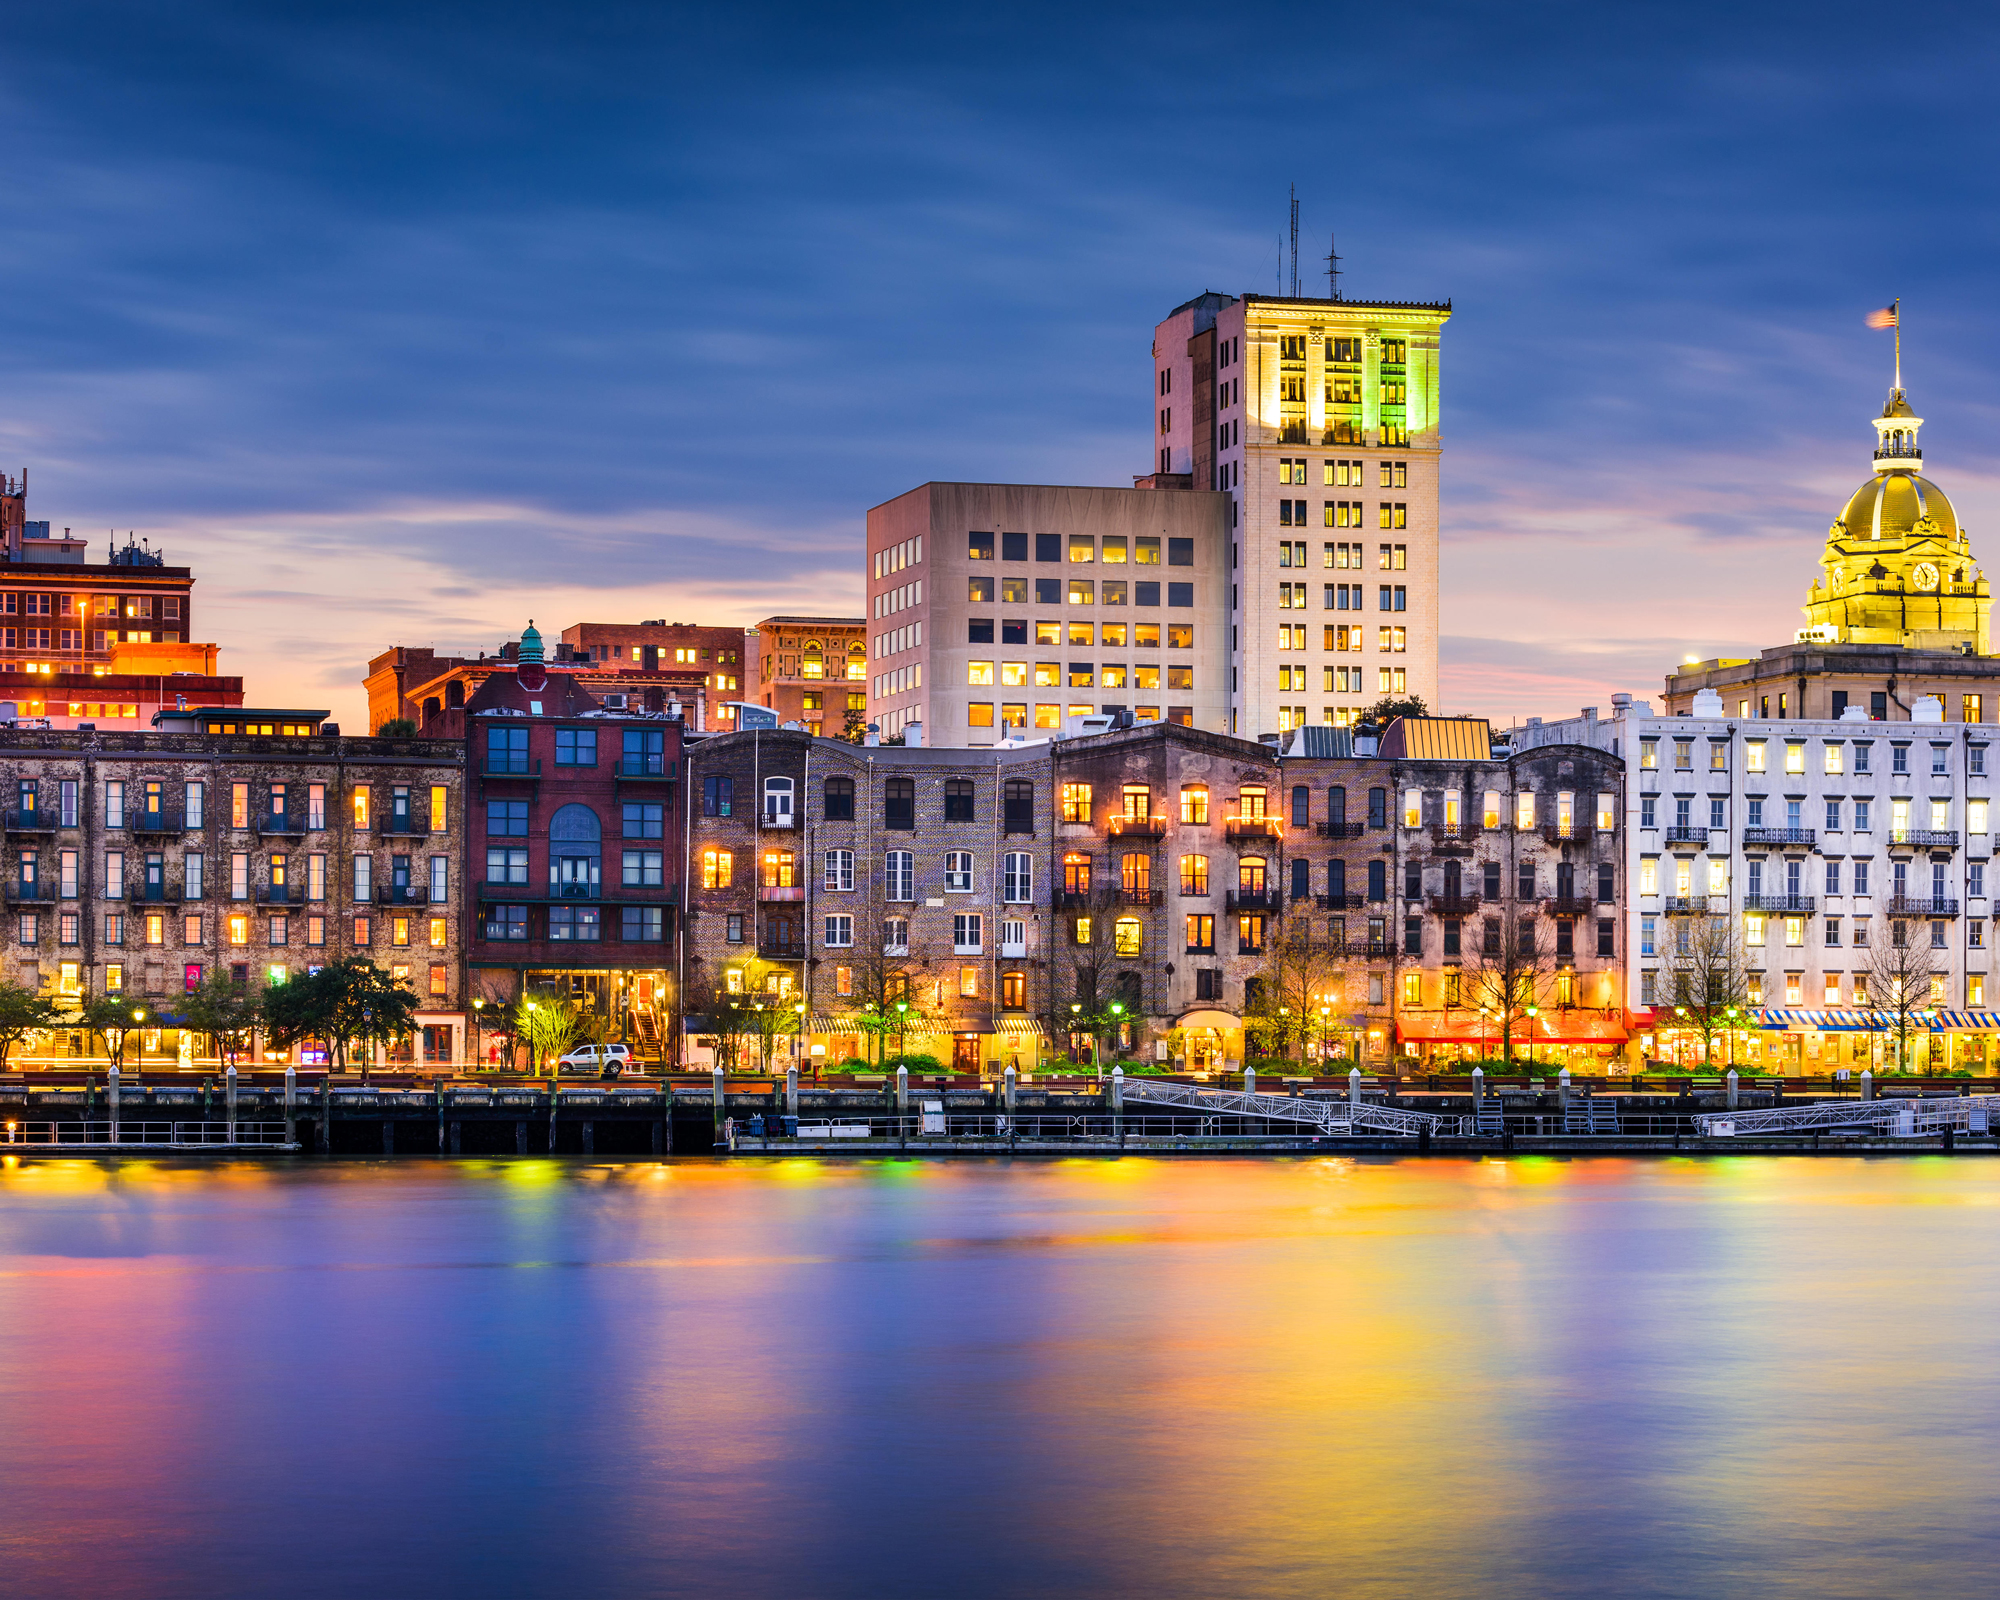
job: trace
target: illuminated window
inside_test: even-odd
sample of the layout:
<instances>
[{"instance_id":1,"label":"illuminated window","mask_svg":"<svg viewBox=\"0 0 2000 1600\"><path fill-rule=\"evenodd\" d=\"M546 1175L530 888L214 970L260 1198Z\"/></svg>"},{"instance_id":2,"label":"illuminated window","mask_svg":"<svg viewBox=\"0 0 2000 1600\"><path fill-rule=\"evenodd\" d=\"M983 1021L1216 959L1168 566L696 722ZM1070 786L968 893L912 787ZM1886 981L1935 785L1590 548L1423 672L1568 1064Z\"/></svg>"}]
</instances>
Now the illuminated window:
<instances>
[{"instance_id":1,"label":"illuminated window","mask_svg":"<svg viewBox=\"0 0 2000 1600\"><path fill-rule=\"evenodd\" d=\"M1181 823L1191 825L1205 825L1208 821L1209 792L1204 786L1189 786L1181 790Z\"/></svg>"},{"instance_id":2,"label":"illuminated window","mask_svg":"<svg viewBox=\"0 0 2000 1600\"><path fill-rule=\"evenodd\" d=\"M1119 918L1114 925L1114 953L1119 957L1139 957L1143 952L1143 924L1138 918Z\"/></svg>"},{"instance_id":3,"label":"illuminated window","mask_svg":"<svg viewBox=\"0 0 2000 1600\"><path fill-rule=\"evenodd\" d=\"M1091 818L1092 787L1086 783L1066 783L1062 786L1061 809L1061 820L1067 823L1089 824Z\"/></svg>"},{"instance_id":4,"label":"illuminated window","mask_svg":"<svg viewBox=\"0 0 2000 1600\"><path fill-rule=\"evenodd\" d=\"M249 939L249 920L247 916L234 915L228 918L228 942L234 946L247 946Z\"/></svg>"},{"instance_id":5,"label":"illuminated window","mask_svg":"<svg viewBox=\"0 0 2000 1600\"><path fill-rule=\"evenodd\" d=\"M366 829L370 824L370 790L368 785L357 785L352 792L353 826L358 829Z\"/></svg>"},{"instance_id":6,"label":"illuminated window","mask_svg":"<svg viewBox=\"0 0 2000 1600\"><path fill-rule=\"evenodd\" d=\"M709 889L732 887L733 881L733 852L712 849L704 851L702 858L702 887Z\"/></svg>"}]
</instances>

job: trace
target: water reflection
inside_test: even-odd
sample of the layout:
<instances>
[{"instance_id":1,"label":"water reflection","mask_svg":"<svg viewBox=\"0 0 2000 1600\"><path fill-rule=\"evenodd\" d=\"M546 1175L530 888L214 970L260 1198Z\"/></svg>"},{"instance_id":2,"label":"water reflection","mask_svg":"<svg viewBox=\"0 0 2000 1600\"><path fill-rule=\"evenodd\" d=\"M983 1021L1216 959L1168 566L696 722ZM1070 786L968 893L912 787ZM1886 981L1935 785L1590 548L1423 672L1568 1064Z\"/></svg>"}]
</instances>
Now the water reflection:
<instances>
[{"instance_id":1,"label":"water reflection","mask_svg":"<svg viewBox=\"0 0 2000 1600\"><path fill-rule=\"evenodd\" d=\"M1993 1236L2000 1166L1979 1160L1718 1161L831 1163L178 1165L0 1164L0 1559L10 1592L40 1595L1011 1595L1396 1596L1984 1593L1991 1560Z\"/></svg>"}]
</instances>

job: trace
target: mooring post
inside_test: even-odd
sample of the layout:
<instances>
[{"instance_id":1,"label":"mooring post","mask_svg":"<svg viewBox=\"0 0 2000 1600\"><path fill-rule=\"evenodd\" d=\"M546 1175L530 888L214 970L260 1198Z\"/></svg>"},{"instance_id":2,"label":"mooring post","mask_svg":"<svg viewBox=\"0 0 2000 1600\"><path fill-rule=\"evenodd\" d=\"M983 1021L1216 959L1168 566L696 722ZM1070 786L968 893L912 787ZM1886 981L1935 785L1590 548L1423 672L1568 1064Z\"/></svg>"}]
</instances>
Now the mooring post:
<instances>
[{"instance_id":1,"label":"mooring post","mask_svg":"<svg viewBox=\"0 0 2000 1600\"><path fill-rule=\"evenodd\" d=\"M1118 1144L1122 1147L1124 1136L1123 1106L1124 1075L1122 1066L1114 1066L1110 1080L1110 1107L1112 1114L1114 1135Z\"/></svg>"},{"instance_id":2,"label":"mooring post","mask_svg":"<svg viewBox=\"0 0 2000 1600\"><path fill-rule=\"evenodd\" d=\"M799 1111L799 1074L797 1065L793 1064L787 1068L785 1099L787 1115L796 1118Z\"/></svg>"},{"instance_id":3,"label":"mooring post","mask_svg":"<svg viewBox=\"0 0 2000 1600\"><path fill-rule=\"evenodd\" d=\"M1739 1078L1736 1070L1732 1066L1726 1074L1726 1104L1729 1109L1737 1109L1739 1104Z\"/></svg>"},{"instance_id":4,"label":"mooring post","mask_svg":"<svg viewBox=\"0 0 2000 1600\"><path fill-rule=\"evenodd\" d=\"M1475 1066L1471 1073L1472 1091L1474 1102L1475 1112L1479 1111L1483 1106L1485 1078L1483 1067Z\"/></svg>"},{"instance_id":5,"label":"mooring post","mask_svg":"<svg viewBox=\"0 0 2000 1600\"><path fill-rule=\"evenodd\" d=\"M1011 1149L1015 1137L1017 1078L1017 1068L1010 1062L1005 1071L1003 1085L1003 1099L1007 1132Z\"/></svg>"},{"instance_id":6,"label":"mooring post","mask_svg":"<svg viewBox=\"0 0 2000 1600\"><path fill-rule=\"evenodd\" d=\"M237 1095L238 1077L236 1068L232 1063L227 1069L225 1078L226 1142L233 1146L237 1141Z\"/></svg>"},{"instance_id":7,"label":"mooring post","mask_svg":"<svg viewBox=\"0 0 2000 1600\"><path fill-rule=\"evenodd\" d=\"M1864 1069L1861 1076L1861 1098L1865 1101L1873 1101L1875 1097L1875 1088L1874 1077L1871 1069Z\"/></svg>"},{"instance_id":8,"label":"mooring post","mask_svg":"<svg viewBox=\"0 0 2000 1600\"><path fill-rule=\"evenodd\" d=\"M1358 1067L1352 1067L1348 1075L1348 1097L1350 1104L1358 1106L1362 1103L1361 1074Z\"/></svg>"},{"instance_id":9,"label":"mooring post","mask_svg":"<svg viewBox=\"0 0 2000 1600\"><path fill-rule=\"evenodd\" d=\"M1565 1067L1556 1076L1556 1106L1566 1117L1569 1112L1569 1068Z\"/></svg>"},{"instance_id":10,"label":"mooring post","mask_svg":"<svg viewBox=\"0 0 2000 1600\"><path fill-rule=\"evenodd\" d=\"M116 1144L120 1141L120 1069L114 1063L107 1072L107 1101L110 1133L109 1138L111 1143Z\"/></svg>"},{"instance_id":11,"label":"mooring post","mask_svg":"<svg viewBox=\"0 0 2000 1600\"><path fill-rule=\"evenodd\" d=\"M721 1145L724 1141L724 1130L726 1090L726 1080L724 1068L720 1064L713 1066L711 1076L713 1135L714 1144Z\"/></svg>"},{"instance_id":12,"label":"mooring post","mask_svg":"<svg viewBox=\"0 0 2000 1600\"><path fill-rule=\"evenodd\" d=\"M1257 1074L1255 1068L1246 1066L1243 1076L1244 1080L1244 1093L1248 1095L1257 1093Z\"/></svg>"},{"instance_id":13,"label":"mooring post","mask_svg":"<svg viewBox=\"0 0 2000 1600\"><path fill-rule=\"evenodd\" d=\"M906 1142L909 1075L907 1065L899 1065L896 1072L895 1083L895 1103L897 1115L899 1144Z\"/></svg>"},{"instance_id":14,"label":"mooring post","mask_svg":"<svg viewBox=\"0 0 2000 1600\"><path fill-rule=\"evenodd\" d=\"M285 1070L284 1101L285 1108L286 1144L293 1145L297 1144L296 1129L297 1079L295 1066L288 1064Z\"/></svg>"}]
</instances>

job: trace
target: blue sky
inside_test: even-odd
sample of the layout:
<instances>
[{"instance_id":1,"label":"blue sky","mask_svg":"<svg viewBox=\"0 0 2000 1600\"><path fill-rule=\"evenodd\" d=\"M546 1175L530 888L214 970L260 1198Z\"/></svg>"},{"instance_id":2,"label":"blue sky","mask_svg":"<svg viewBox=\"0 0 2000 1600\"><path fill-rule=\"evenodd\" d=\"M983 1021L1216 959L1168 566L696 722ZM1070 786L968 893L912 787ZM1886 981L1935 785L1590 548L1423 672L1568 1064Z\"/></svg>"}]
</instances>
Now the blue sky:
<instances>
[{"instance_id":1,"label":"blue sky","mask_svg":"<svg viewBox=\"0 0 2000 1600\"><path fill-rule=\"evenodd\" d=\"M1120 484L1148 465L1152 323L1195 292L1273 289L1288 183L1298 183L1310 256L1337 227L1352 296L1446 297L1445 707L1509 718L1654 691L1666 662L1787 639L1828 523L1861 478L1888 371L1887 337L1862 328L1868 309L1905 298L1909 381L1935 476L1957 502L1980 557L2000 488L1995 395L1993 23L1985 11L1934 6L1900 26L1879 7L1570 6L938 8L226 6L13 7L0 109L9 178L0 268L0 467L31 470L31 514L90 534L134 528L198 569L198 627L262 700L331 705L358 724L364 660L390 643L489 648L523 620L752 620L776 610L859 608L864 510L930 477Z\"/></svg>"}]
</instances>

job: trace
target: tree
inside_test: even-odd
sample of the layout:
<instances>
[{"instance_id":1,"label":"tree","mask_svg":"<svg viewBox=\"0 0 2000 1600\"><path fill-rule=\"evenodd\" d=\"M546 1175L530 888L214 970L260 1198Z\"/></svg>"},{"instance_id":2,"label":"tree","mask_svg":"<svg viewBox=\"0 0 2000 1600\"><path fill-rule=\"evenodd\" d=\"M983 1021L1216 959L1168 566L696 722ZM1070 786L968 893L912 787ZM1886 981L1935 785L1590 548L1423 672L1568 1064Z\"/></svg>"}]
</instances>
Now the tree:
<instances>
[{"instance_id":1,"label":"tree","mask_svg":"<svg viewBox=\"0 0 2000 1600\"><path fill-rule=\"evenodd\" d=\"M855 746L864 744L867 728L867 718L864 710L851 707L845 713L842 729L836 737Z\"/></svg>"},{"instance_id":2,"label":"tree","mask_svg":"<svg viewBox=\"0 0 2000 1600\"><path fill-rule=\"evenodd\" d=\"M1269 947L1265 969L1256 982L1254 998L1246 998L1245 1027L1261 1053L1290 1059L1296 1046L1300 1051L1320 1040L1325 1030L1323 1013L1339 1000L1343 982L1345 946L1313 933L1311 919L1296 919Z\"/></svg>"},{"instance_id":3,"label":"tree","mask_svg":"<svg viewBox=\"0 0 2000 1600\"><path fill-rule=\"evenodd\" d=\"M1360 714L1360 720L1374 723L1379 727L1385 727L1398 717L1424 718L1430 715L1425 701L1418 695L1383 696Z\"/></svg>"},{"instance_id":4,"label":"tree","mask_svg":"<svg viewBox=\"0 0 2000 1600\"><path fill-rule=\"evenodd\" d=\"M67 1025L83 1029L103 1045L107 1059L114 1065L121 1063L126 1036L143 1020L144 1008L121 996L103 994L75 997L72 1011L63 1019Z\"/></svg>"},{"instance_id":5,"label":"tree","mask_svg":"<svg viewBox=\"0 0 2000 1600\"><path fill-rule=\"evenodd\" d=\"M413 1030L419 999L410 986L362 957L352 957L266 988L261 1005L268 1037L282 1049L305 1039L324 1039L332 1046L337 1070L346 1071L349 1044L371 1046L404 1038ZM373 1052L364 1058L364 1076Z\"/></svg>"},{"instance_id":6,"label":"tree","mask_svg":"<svg viewBox=\"0 0 2000 1600\"><path fill-rule=\"evenodd\" d=\"M387 738L409 738L417 736L419 731L417 723L413 719L405 718L395 718L385 721L377 730L377 736Z\"/></svg>"},{"instance_id":7,"label":"tree","mask_svg":"<svg viewBox=\"0 0 2000 1600\"><path fill-rule=\"evenodd\" d=\"M554 990L544 988L525 991L509 1011L508 1027L514 1036L526 1042L530 1050L530 1072L538 1074L543 1062L560 1058L580 1035L584 1020L572 997Z\"/></svg>"},{"instance_id":8,"label":"tree","mask_svg":"<svg viewBox=\"0 0 2000 1600\"><path fill-rule=\"evenodd\" d=\"M1933 981L1939 970L1926 923L1896 917L1889 922L1887 940L1878 937L1871 946L1867 979L1869 1009L1885 1021L1896 1042L1896 1071L1909 1071L1908 1041L1921 1015L1934 1006Z\"/></svg>"},{"instance_id":9,"label":"tree","mask_svg":"<svg viewBox=\"0 0 2000 1600\"><path fill-rule=\"evenodd\" d=\"M56 1025L57 1008L52 998L36 990L8 980L0 980L0 1070L5 1070L10 1053L27 1035Z\"/></svg>"},{"instance_id":10,"label":"tree","mask_svg":"<svg viewBox=\"0 0 2000 1600\"><path fill-rule=\"evenodd\" d=\"M1511 1060L1511 1045L1514 1028L1530 1020L1552 960L1541 933L1541 919L1521 914L1510 931L1501 917L1483 919L1479 925L1480 947L1466 956L1461 978L1463 1005L1491 1017L1500 1042L1502 1062Z\"/></svg>"},{"instance_id":11,"label":"tree","mask_svg":"<svg viewBox=\"0 0 2000 1600\"><path fill-rule=\"evenodd\" d=\"M219 1059L227 1055L232 1062L239 1051L247 1047L250 1034L262 1017L262 998L220 971L213 973L194 991L185 995L179 1008L181 1026L205 1037L209 1054Z\"/></svg>"},{"instance_id":12,"label":"tree","mask_svg":"<svg viewBox=\"0 0 2000 1600\"><path fill-rule=\"evenodd\" d=\"M1704 915L1672 918L1669 946L1663 966L1665 1003L1672 1008L1677 1025L1698 1030L1702 1037L1704 1066L1712 1064L1713 1034L1741 1025L1738 1019L1749 1009L1749 977L1733 919L1722 916Z\"/></svg>"}]
</instances>

